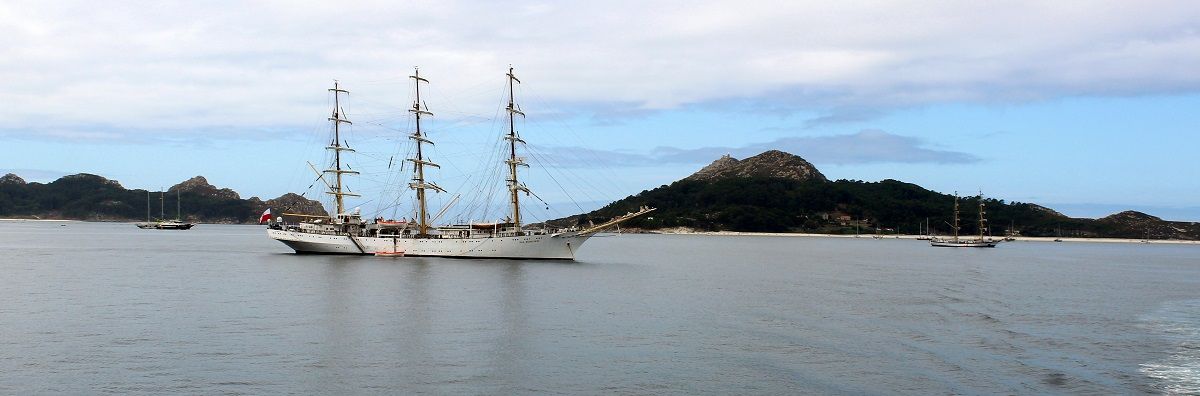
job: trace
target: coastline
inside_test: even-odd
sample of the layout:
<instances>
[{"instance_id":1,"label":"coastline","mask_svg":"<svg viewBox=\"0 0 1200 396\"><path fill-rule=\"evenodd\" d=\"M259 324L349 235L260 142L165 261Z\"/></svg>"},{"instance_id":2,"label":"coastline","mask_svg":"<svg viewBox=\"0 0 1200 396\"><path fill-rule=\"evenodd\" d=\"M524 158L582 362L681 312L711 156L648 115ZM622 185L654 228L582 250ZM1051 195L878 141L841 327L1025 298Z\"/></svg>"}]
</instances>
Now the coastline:
<instances>
[{"instance_id":1,"label":"coastline","mask_svg":"<svg viewBox=\"0 0 1200 396\"><path fill-rule=\"evenodd\" d=\"M643 231L641 233L668 235L697 235L720 236L746 236L769 237L809 237L873 239L875 235L871 234L852 235L838 234L790 233L746 232L722 231L698 231L683 229L667 229L665 230ZM1109 243L1156 244L1200 245L1200 241L1192 240L1153 240L1145 241L1141 239L1115 238L1070 238L1065 237L1059 238L1062 242ZM1054 242L1056 238L1052 237L1016 237L1014 241L1003 243L1020 242ZM919 235L883 235L881 239L905 239L916 240ZM1002 237L993 237L997 239L1002 239Z\"/></svg>"},{"instance_id":2,"label":"coastline","mask_svg":"<svg viewBox=\"0 0 1200 396\"><path fill-rule=\"evenodd\" d=\"M683 228L674 228L672 229L651 230L629 229L626 233L670 235L732 236L775 237L801 237L873 239L875 234L862 234L858 235L840 234L790 233L715 231L699 231ZM1062 237L1060 242L1156 244L1191 245L1200 245L1200 240L1149 240L1121 238L1078 238ZM0 222L97 222L136 223L140 221L117 220L105 221L96 221L65 219L40 219L0 218ZM1003 243L1020 242L1054 242L1056 238L1052 237L1023 237L1016 237L1014 241ZM907 234L897 235L882 235L882 239L902 239L915 240L920 236ZM252 223L217 222L204 224L257 225ZM1003 237L994 237L998 240Z\"/></svg>"}]
</instances>

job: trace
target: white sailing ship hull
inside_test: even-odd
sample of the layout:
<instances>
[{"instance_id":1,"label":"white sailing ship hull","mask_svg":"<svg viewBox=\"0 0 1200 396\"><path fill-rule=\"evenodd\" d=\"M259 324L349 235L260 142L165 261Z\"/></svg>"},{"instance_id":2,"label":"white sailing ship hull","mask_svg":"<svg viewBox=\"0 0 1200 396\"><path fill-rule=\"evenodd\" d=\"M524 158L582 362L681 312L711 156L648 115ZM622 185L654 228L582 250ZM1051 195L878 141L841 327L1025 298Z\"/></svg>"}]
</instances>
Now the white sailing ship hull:
<instances>
[{"instance_id":1,"label":"white sailing ship hull","mask_svg":"<svg viewBox=\"0 0 1200 396\"><path fill-rule=\"evenodd\" d=\"M379 252L403 251L405 256L482 258L547 259L558 259L573 260L576 252L592 234L563 233L506 237L478 238L410 238L376 237L352 237L345 235L334 235L309 233L286 230L268 229L268 236L285 244L298 253L327 254L369 255Z\"/></svg>"},{"instance_id":2,"label":"white sailing ship hull","mask_svg":"<svg viewBox=\"0 0 1200 396\"><path fill-rule=\"evenodd\" d=\"M944 241L934 240L929 243L934 247L962 247L985 248L989 248L996 247L998 242L994 241L979 241L975 240L971 241Z\"/></svg>"}]
</instances>

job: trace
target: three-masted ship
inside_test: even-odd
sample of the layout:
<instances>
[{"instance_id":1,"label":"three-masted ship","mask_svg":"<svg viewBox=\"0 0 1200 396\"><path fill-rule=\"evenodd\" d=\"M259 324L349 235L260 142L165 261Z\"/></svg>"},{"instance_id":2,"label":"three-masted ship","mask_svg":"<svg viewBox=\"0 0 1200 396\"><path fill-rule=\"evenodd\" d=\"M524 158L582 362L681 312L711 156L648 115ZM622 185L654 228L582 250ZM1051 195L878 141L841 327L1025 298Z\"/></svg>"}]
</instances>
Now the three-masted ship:
<instances>
[{"instance_id":1,"label":"three-masted ship","mask_svg":"<svg viewBox=\"0 0 1200 396\"><path fill-rule=\"evenodd\" d=\"M430 83L415 70L411 78L415 87L415 100L409 111L415 118L415 129L407 136L414 144L413 156L407 159L413 166L413 176L408 186L415 194L414 218L410 221L386 221L380 218L365 222L358 210L348 212L344 205L344 196L358 196L344 189L343 176L358 173L342 165L341 153L354 151L342 143L339 131L341 125L351 123L340 108L340 95L348 93L336 83L330 91L334 94L334 110L329 120L333 125L333 140L327 148L333 152L332 166L321 174L334 201L335 215L331 217L306 217L301 221L293 223L273 222L268 229L268 236L285 244L299 253L342 254L367 255L371 254L417 256L538 259L574 259L577 251L590 237L603 230L655 209L644 207L600 224L584 228L551 229L545 226L538 229L523 228L520 200L521 193L531 194L529 188L519 181L518 167L529 167L524 158L518 155L518 145L525 145L515 129L515 118L526 116L515 103L514 84L520 83L510 66L507 74L508 96L507 112L508 130L504 137L508 147L504 163L508 169L506 181L510 209L507 219L484 223L473 222L434 226L427 205L427 194L447 191L426 178L425 167L441 167L425 156L423 147L434 143L422 129L422 118L434 116L421 99L421 85ZM332 175L332 180L326 181L324 175Z\"/></svg>"},{"instance_id":2,"label":"three-masted ship","mask_svg":"<svg viewBox=\"0 0 1200 396\"><path fill-rule=\"evenodd\" d=\"M979 198L978 227L979 235L974 238L961 238L959 234L960 227L959 210L959 198L956 192L955 196L952 227L953 231L953 235L950 239L938 238L932 238L930 241L931 246L938 247L995 247L999 242L990 238L985 238L985 232L987 230L983 198L982 193Z\"/></svg>"},{"instance_id":3,"label":"three-masted ship","mask_svg":"<svg viewBox=\"0 0 1200 396\"><path fill-rule=\"evenodd\" d=\"M166 219L163 208L164 197L164 193L160 191L160 216L158 220L152 221L150 217L150 192L147 192L147 218L146 222L135 223L137 227L143 229L176 230L187 230L193 227L195 224L183 221L182 219L180 202L181 198L181 194L178 190L176 202L177 206L177 215L175 219Z\"/></svg>"}]
</instances>

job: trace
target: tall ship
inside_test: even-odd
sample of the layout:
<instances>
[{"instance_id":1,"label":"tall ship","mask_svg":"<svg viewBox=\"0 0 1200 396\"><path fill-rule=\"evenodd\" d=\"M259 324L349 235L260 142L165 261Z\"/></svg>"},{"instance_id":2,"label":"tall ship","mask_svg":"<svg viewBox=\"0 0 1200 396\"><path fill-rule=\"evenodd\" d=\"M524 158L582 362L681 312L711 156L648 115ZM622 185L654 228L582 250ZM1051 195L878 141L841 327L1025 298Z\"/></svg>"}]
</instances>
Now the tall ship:
<instances>
[{"instance_id":1,"label":"tall ship","mask_svg":"<svg viewBox=\"0 0 1200 396\"><path fill-rule=\"evenodd\" d=\"M516 117L526 115L515 102L514 85L520 83L510 66L507 75L507 133L503 136L507 150L503 163L507 169L506 183L509 212L506 218L494 221L438 225L431 224L442 214L430 215L427 200L427 194L442 193L447 191L426 178L426 167L441 168L424 154L424 146L434 143L422 129L422 119L434 116L421 99L421 86L430 82L421 76L416 68L412 76L416 99L408 110L415 118L415 129L406 137L414 143L413 155L405 160L414 167L408 187L416 195L412 220L390 221L379 218L365 222L359 210L346 211L344 197L357 195L345 189L343 177L359 173L343 166L341 154L354 151L340 139L340 126L350 123L340 106L340 96L349 93L336 83L329 91L334 95L334 111L329 119L333 128L333 139L327 149L333 153L331 166L319 174L334 202L335 213L332 217L298 216L303 220L290 223L272 221L267 230L268 236L283 243L298 253L368 255L392 255L477 258L550 259L573 260L577 252L588 239L600 231L655 210L646 207L589 227L554 229L543 224L540 228L527 228L522 222L521 193L531 194L530 188L519 181L519 167L528 167L524 157L518 155L518 148L525 144L516 131Z\"/></svg>"},{"instance_id":2,"label":"tall ship","mask_svg":"<svg viewBox=\"0 0 1200 396\"><path fill-rule=\"evenodd\" d=\"M995 247L999 242L990 238L985 238L985 233L987 229L986 222L983 198L981 193L979 200L978 227L979 233L977 237L969 238L960 237L959 198L956 192L955 196L952 227L953 231L953 235L950 239L940 238L934 238L930 239L931 246L938 247L984 247L988 248Z\"/></svg>"}]
</instances>

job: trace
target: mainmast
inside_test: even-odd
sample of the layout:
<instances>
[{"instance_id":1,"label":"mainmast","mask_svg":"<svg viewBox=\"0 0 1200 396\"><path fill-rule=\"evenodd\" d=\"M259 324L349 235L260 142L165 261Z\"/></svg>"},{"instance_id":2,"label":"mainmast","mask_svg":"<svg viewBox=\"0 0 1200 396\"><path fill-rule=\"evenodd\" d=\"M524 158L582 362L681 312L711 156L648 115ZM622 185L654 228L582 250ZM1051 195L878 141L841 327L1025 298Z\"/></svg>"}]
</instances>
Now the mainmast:
<instances>
[{"instance_id":1,"label":"mainmast","mask_svg":"<svg viewBox=\"0 0 1200 396\"><path fill-rule=\"evenodd\" d=\"M529 194L529 189L518 182L517 166L527 166L523 157L516 156L516 143L526 143L518 137L515 128L515 115L526 116L514 102L514 83L520 83L519 79L513 74L513 69L511 65L507 74L509 89L509 101L507 108L509 119L509 131L505 138L510 144L509 158L505 161L509 168L509 178L506 180L510 194L511 212L511 219L513 227L517 234L521 235L521 221L519 199L519 192L523 191Z\"/></svg>"},{"instance_id":2,"label":"mainmast","mask_svg":"<svg viewBox=\"0 0 1200 396\"><path fill-rule=\"evenodd\" d=\"M415 98L412 108L408 110L415 115L416 128L409 138L415 142L415 156L407 160L414 164L414 175L409 187L416 191L418 204L417 210L418 236L428 235L429 222L426 199L426 190L430 189L436 192L445 190L433 183L425 181L424 172L424 166L431 166L440 168L440 166L425 159L423 153L423 144L433 144L433 142L426 138L421 129L421 119L423 115L432 117L433 115L425 105L422 111L423 104L420 98L420 86L421 82L430 83L427 79L420 77L418 68L414 68L414 75L408 76L414 80L415 92Z\"/></svg>"},{"instance_id":3,"label":"mainmast","mask_svg":"<svg viewBox=\"0 0 1200 396\"><path fill-rule=\"evenodd\" d=\"M330 185L330 190L326 193L335 196L336 211L335 217L345 213L343 196L360 196L356 194L344 192L343 174L358 174L359 172L347 169L343 169L340 157L342 151L352 152L355 151L347 146L343 146L340 136L340 125L344 123L353 125L350 121L344 118L344 114L340 106L340 94L344 93L348 94L347 90L340 89L338 81L335 80L334 88L327 90L334 93L335 104L332 116L327 119L333 123L333 138L330 146L326 146L328 150L333 150L334 154L333 168L325 169L324 173L333 173L335 176L334 184Z\"/></svg>"},{"instance_id":4,"label":"mainmast","mask_svg":"<svg viewBox=\"0 0 1200 396\"><path fill-rule=\"evenodd\" d=\"M959 213L959 198L955 192L954 210L953 215L953 219L954 223L953 226L954 230L954 234L953 238L954 242L958 242L960 224Z\"/></svg>"},{"instance_id":5,"label":"mainmast","mask_svg":"<svg viewBox=\"0 0 1200 396\"><path fill-rule=\"evenodd\" d=\"M984 233L986 229L985 208L984 200L981 192L979 199L979 217L978 221L979 233L979 239L982 241L984 238Z\"/></svg>"}]
</instances>

